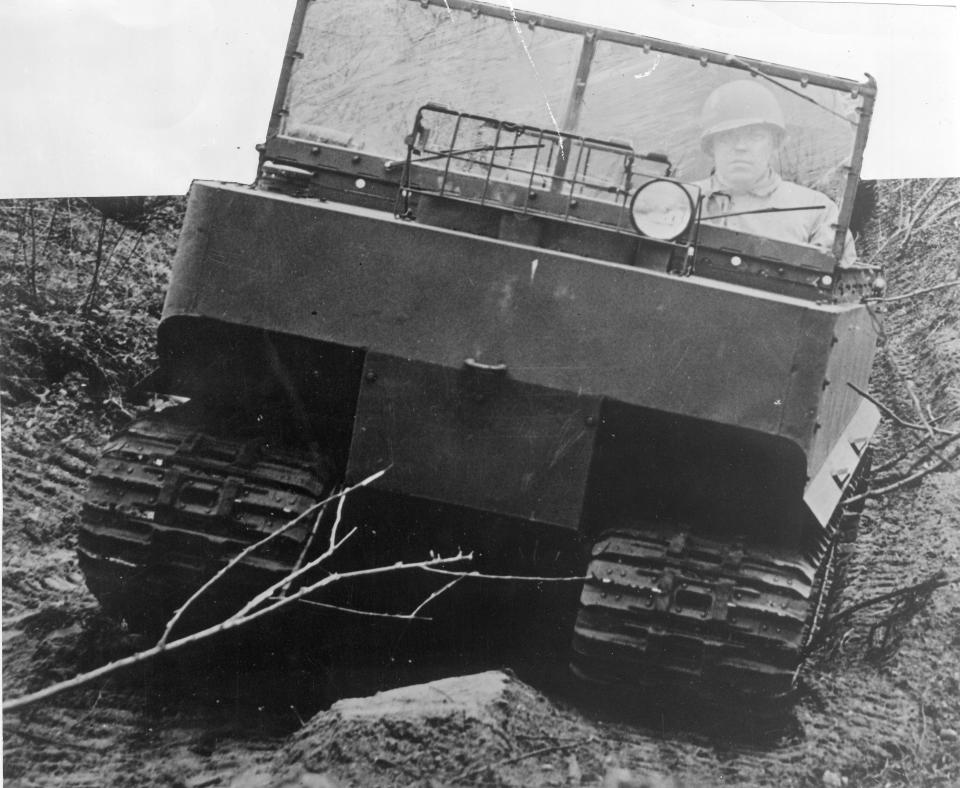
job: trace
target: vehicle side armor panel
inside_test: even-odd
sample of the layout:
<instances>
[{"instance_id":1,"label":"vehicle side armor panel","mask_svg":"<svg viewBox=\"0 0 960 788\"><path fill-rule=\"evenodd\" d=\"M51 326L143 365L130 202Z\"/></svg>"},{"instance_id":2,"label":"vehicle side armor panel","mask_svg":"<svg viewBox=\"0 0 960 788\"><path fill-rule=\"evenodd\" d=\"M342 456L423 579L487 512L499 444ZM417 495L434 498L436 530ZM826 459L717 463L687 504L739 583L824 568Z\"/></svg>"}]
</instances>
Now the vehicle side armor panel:
<instances>
[{"instance_id":1,"label":"vehicle side armor panel","mask_svg":"<svg viewBox=\"0 0 960 788\"><path fill-rule=\"evenodd\" d=\"M812 477L860 400L841 378L824 385L829 369L843 368L845 357L869 357L874 337L864 309L856 305L821 305L726 284L679 277L396 220L361 208L300 201L239 187L198 183L194 188L163 319L197 317L303 337L437 368L457 374L470 358L483 365L506 365L502 374L511 381L580 397L597 398L786 439L807 457L806 477ZM848 372L849 382L865 387L868 367L861 363ZM366 427L368 419L384 424L362 401L357 426ZM828 398L828 421L818 424L818 408ZM491 474L501 454L491 449L486 460ZM436 484L450 491L449 481L433 474ZM401 444L400 433L377 439ZM800 489L806 480L798 477L789 487ZM558 518L571 526L572 513Z\"/></svg>"}]
</instances>

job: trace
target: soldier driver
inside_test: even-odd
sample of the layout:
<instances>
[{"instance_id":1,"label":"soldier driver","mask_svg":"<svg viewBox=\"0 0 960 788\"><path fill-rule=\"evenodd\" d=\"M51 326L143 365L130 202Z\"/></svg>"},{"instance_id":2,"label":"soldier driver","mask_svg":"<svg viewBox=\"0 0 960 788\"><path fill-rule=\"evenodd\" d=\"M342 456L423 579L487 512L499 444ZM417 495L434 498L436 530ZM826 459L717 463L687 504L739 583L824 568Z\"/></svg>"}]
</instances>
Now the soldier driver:
<instances>
[{"instance_id":1,"label":"soldier driver","mask_svg":"<svg viewBox=\"0 0 960 788\"><path fill-rule=\"evenodd\" d=\"M704 151L713 158L714 168L710 178L697 184L703 192L703 219L708 223L788 242L815 246L830 254L832 249L838 213L837 205L823 193L781 179L773 167L773 161L783 141L786 130L782 110L772 93L753 78L728 82L714 90L705 102L701 116L701 143ZM839 265L846 267L857 261L852 237L849 233ZM770 208L800 208L806 206L817 206L810 209L775 212L745 213Z\"/></svg>"}]
</instances>

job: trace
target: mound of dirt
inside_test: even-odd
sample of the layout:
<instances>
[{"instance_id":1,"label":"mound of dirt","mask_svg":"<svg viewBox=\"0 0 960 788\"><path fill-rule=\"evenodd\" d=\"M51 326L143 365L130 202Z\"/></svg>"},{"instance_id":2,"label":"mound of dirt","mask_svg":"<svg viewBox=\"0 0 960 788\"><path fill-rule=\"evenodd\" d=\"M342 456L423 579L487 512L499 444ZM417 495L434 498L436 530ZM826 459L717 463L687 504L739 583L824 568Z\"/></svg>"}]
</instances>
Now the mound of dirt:
<instances>
[{"instance_id":1,"label":"mound of dirt","mask_svg":"<svg viewBox=\"0 0 960 788\"><path fill-rule=\"evenodd\" d=\"M598 778L596 760L587 752L597 733L589 723L561 709L511 675L497 670L453 678L381 692L371 697L338 701L328 711L319 713L292 737L273 764L243 774L232 784L234 788L251 788L304 781L304 774L321 774L341 785L392 786L399 784L450 784L493 780L499 785L531 786L567 784L572 773L591 782Z\"/></svg>"}]
</instances>

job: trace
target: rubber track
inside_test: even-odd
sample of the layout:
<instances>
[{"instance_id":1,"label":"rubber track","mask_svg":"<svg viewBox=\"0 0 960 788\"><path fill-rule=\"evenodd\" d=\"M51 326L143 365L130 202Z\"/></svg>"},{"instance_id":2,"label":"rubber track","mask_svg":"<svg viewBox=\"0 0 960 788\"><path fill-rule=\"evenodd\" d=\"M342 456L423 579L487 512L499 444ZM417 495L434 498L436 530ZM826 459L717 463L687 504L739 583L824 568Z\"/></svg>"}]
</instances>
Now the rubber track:
<instances>
[{"instance_id":1,"label":"rubber track","mask_svg":"<svg viewBox=\"0 0 960 788\"><path fill-rule=\"evenodd\" d=\"M662 529L627 530L606 534L594 545L574 632L571 666L575 674L589 681L635 688L678 689L704 699L757 701L760 705L789 695L795 687L805 649L819 623L832 572L837 536L849 530L851 517L839 507L833 520L805 552L764 551L696 537L676 530ZM860 490L859 478L849 488Z\"/></svg>"},{"instance_id":2,"label":"rubber track","mask_svg":"<svg viewBox=\"0 0 960 788\"><path fill-rule=\"evenodd\" d=\"M327 486L315 462L305 455L266 449L257 442L215 438L165 418L136 421L110 441L92 473L83 507L79 539L79 562L92 592L107 609L128 619L131 624L162 617L244 548L266 536L321 499ZM311 523L306 520L245 558L224 582L238 598L248 598L253 590L265 587L287 572L296 563Z\"/></svg>"}]
</instances>

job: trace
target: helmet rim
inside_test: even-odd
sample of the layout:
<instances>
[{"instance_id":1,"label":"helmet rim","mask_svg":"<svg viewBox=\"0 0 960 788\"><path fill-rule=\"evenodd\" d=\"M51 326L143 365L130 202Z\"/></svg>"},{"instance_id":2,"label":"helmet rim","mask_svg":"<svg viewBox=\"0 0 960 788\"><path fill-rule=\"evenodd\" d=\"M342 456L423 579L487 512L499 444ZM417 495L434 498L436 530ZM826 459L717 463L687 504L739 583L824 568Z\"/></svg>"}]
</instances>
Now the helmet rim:
<instances>
[{"instance_id":1,"label":"helmet rim","mask_svg":"<svg viewBox=\"0 0 960 788\"><path fill-rule=\"evenodd\" d=\"M701 131L701 146L707 154L711 151L713 137L726 131L753 126L761 126L769 128L777 135L777 143L781 142L786 130L782 109L774 95L763 86L749 79L740 79L723 84L713 90L704 103L700 119Z\"/></svg>"}]
</instances>

